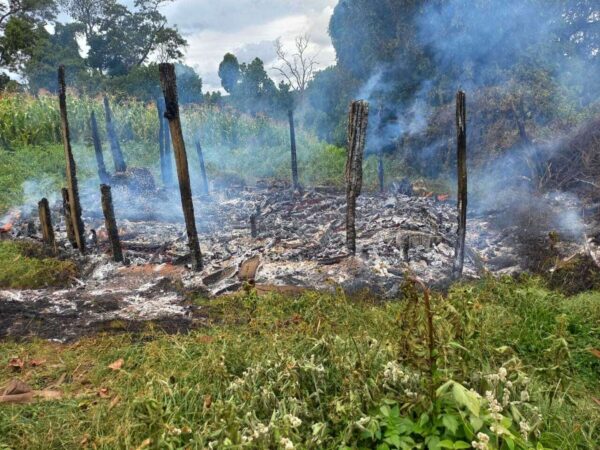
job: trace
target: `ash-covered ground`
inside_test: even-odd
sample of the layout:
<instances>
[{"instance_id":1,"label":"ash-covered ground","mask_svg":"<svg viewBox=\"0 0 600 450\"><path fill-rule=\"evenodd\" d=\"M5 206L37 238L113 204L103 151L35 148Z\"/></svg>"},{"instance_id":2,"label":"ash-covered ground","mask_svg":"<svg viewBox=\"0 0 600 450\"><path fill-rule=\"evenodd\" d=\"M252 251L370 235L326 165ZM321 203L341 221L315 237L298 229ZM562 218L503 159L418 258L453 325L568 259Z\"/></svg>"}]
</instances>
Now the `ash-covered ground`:
<instances>
[{"instance_id":1,"label":"ash-covered ground","mask_svg":"<svg viewBox=\"0 0 600 450\"><path fill-rule=\"evenodd\" d=\"M63 289L0 290L0 336L39 336L50 339L67 340L83 334L118 328L137 331L149 321L171 332L211 323L210 314L193 304L193 296L213 297L254 286L259 293L272 292L296 293L305 290L342 290L349 294L368 294L386 298L399 298L401 285L408 276L417 277L430 286L443 288L450 283L457 227L456 202L443 195L411 196L398 193L366 194L359 197L357 211L357 255L349 257L345 248L345 193L331 188L313 188L297 194L282 185L258 186L250 188L225 189L194 200L204 266L203 272L190 272L186 233L181 214L178 191L154 190L141 192L122 187L113 187L116 215L127 264L112 263L98 195L91 190L81 196L89 250L85 256L80 256L68 241L61 204L52 205L52 216L61 255L76 260L81 270L71 287ZM549 252L564 258L581 250L583 236L572 236L558 221L540 218L531 206L524 205L519 220L507 221L508 209L471 213L468 223L465 278L475 278L486 274L515 274L534 268ZM13 227L3 238L40 240L39 225L36 215L25 210L12 212ZM558 217L577 207L558 197L545 200L545 212L555 207ZM256 232L252 237L251 216L255 216Z\"/></svg>"}]
</instances>

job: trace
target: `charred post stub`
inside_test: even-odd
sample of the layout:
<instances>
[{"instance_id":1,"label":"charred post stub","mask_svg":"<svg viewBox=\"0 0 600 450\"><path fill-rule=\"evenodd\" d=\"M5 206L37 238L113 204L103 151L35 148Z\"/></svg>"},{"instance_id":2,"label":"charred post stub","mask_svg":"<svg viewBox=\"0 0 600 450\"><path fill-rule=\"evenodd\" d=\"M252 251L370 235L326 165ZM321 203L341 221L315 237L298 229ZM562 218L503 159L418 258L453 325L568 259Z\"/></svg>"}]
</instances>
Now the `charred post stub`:
<instances>
[{"instance_id":1,"label":"charred post stub","mask_svg":"<svg viewBox=\"0 0 600 450\"><path fill-rule=\"evenodd\" d=\"M68 199L70 213L73 230L74 238L77 247L83 255L85 251L84 225L82 219L82 211L79 196L76 172L76 166L71 147L69 126L67 113L66 96L65 70L62 64L58 70L58 88L62 137L65 152Z\"/></svg>"},{"instance_id":2,"label":"charred post stub","mask_svg":"<svg viewBox=\"0 0 600 450\"><path fill-rule=\"evenodd\" d=\"M455 258L453 272L454 278L460 278L463 272L465 249L466 226L467 220L467 201L468 197L467 184L467 163L466 110L466 96L464 92L458 91L456 98L456 116L457 138L457 166L458 188L458 201L457 205L458 211L458 233L455 251Z\"/></svg>"},{"instance_id":3,"label":"charred post stub","mask_svg":"<svg viewBox=\"0 0 600 450\"><path fill-rule=\"evenodd\" d=\"M58 250L57 249L54 232L52 225L49 204L47 199L43 198L38 204L38 210L41 229L44 243L49 247L54 255L56 255Z\"/></svg>"},{"instance_id":4,"label":"charred post stub","mask_svg":"<svg viewBox=\"0 0 600 450\"><path fill-rule=\"evenodd\" d=\"M105 225L112 249L113 260L116 262L123 262L124 260L117 226L112 199L111 188L109 185L103 184L100 187L102 208L105 219Z\"/></svg>"},{"instance_id":5,"label":"charred post stub","mask_svg":"<svg viewBox=\"0 0 600 450\"><path fill-rule=\"evenodd\" d=\"M168 121L171 134L177 170L182 205L186 226L193 270L202 270L202 256L197 233L188 164L187 156L179 114L176 78L174 65L169 63L163 63L159 64L160 79L165 101L165 117Z\"/></svg>"},{"instance_id":6,"label":"charred post stub","mask_svg":"<svg viewBox=\"0 0 600 450\"><path fill-rule=\"evenodd\" d=\"M257 227L257 216L256 214L252 214L250 217L250 221L251 233L252 238L256 238L258 234Z\"/></svg>"},{"instance_id":7,"label":"charred post stub","mask_svg":"<svg viewBox=\"0 0 600 450\"><path fill-rule=\"evenodd\" d=\"M69 201L69 196L67 188L62 188L61 191L63 203L63 212L65 219L67 238L74 248L77 248L77 243L75 239L75 235L73 226L73 222L71 217L71 213Z\"/></svg>"},{"instance_id":8,"label":"charred post stub","mask_svg":"<svg viewBox=\"0 0 600 450\"><path fill-rule=\"evenodd\" d=\"M103 154L102 146L97 123L96 117L94 111L91 112L90 122L92 137L97 165L99 178L102 184L106 184L109 183L109 175L106 169Z\"/></svg>"},{"instance_id":9,"label":"charred post stub","mask_svg":"<svg viewBox=\"0 0 600 450\"><path fill-rule=\"evenodd\" d=\"M365 145L368 120L369 104L365 101L354 101L350 107L348 129L348 140L347 159L345 171L347 205L346 222L346 242L347 248L351 254L356 254L356 231L355 227L356 211L356 199L360 195L362 187L362 164Z\"/></svg>"},{"instance_id":10,"label":"charred post stub","mask_svg":"<svg viewBox=\"0 0 600 450\"><path fill-rule=\"evenodd\" d=\"M121 173L126 172L127 168L119 142L114 123L108 97L104 95L103 99L105 114L106 129L109 141L114 163L115 172Z\"/></svg>"},{"instance_id":11,"label":"charred post stub","mask_svg":"<svg viewBox=\"0 0 600 450\"><path fill-rule=\"evenodd\" d=\"M199 162L200 168L202 187L202 195L209 195L209 186L206 171L205 164L202 147L199 139L196 139L195 144L198 158Z\"/></svg>"},{"instance_id":12,"label":"charred post stub","mask_svg":"<svg viewBox=\"0 0 600 450\"><path fill-rule=\"evenodd\" d=\"M291 159L292 181L293 191L300 190L300 188L298 177L297 152L296 138L294 116L293 109L289 109L288 113L288 117L290 132Z\"/></svg>"}]
</instances>

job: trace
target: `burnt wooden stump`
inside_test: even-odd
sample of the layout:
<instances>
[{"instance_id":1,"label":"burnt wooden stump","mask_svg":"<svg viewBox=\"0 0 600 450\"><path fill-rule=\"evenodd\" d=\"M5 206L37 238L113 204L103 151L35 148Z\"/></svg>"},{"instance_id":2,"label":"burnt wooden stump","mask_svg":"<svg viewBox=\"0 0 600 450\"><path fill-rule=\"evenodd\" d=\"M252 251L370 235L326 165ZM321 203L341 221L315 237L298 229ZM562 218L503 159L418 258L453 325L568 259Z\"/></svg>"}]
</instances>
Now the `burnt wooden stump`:
<instances>
[{"instance_id":1,"label":"burnt wooden stump","mask_svg":"<svg viewBox=\"0 0 600 450\"><path fill-rule=\"evenodd\" d=\"M464 92L459 91L456 96L456 118L457 140L457 164L458 198L457 206L458 214L458 227L457 240L455 248L455 258L453 270L453 274L454 278L460 278L463 272L465 252L465 245L467 218L467 202L468 198L467 173L467 149L466 106L466 96Z\"/></svg>"},{"instance_id":2,"label":"burnt wooden stump","mask_svg":"<svg viewBox=\"0 0 600 450\"><path fill-rule=\"evenodd\" d=\"M118 232L118 229L115 217L111 191L111 186L104 184L100 185L102 209L105 219L105 224L109 240L111 245L113 258L114 262L123 262L124 260L122 249Z\"/></svg>"},{"instance_id":3,"label":"burnt wooden stump","mask_svg":"<svg viewBox=\"0 0 600 450\"><path fill-rule=\"evenodd\" d=\"M92 137L97 165L99 180L104 184L108 184L110 180L110 177L106 169L103 153L101 141L99 133L98 128L96 117L93 110L90 117L90 124L92 135Z\"/></svg>"},{"instance_id":4,"label":"burnt wooden stump","mask_svg":"<svg viewBox=\"0 0 600 450\"><path fill-rule=\"evenodd\" d=\"M58 251L55 238L54 230L52 226L51 215L48 200L44 197L38 204L38 211L43 240L48 247L51 251L53 255L57 255Z\"/></svg>"},{"instance_id":5,"label":"burnt wooden stump","mask_svg":"<svg viewBox=\"0 0 600 450\"><path fill-rule=\"evenodd\" d=\"M199 139L196 139L195 144L198 158L200 167L200 171L202 187L202 195L209 195L209 186L206 171L205 164L202 147Z\"/></svg>"},{"instance_id":6,"label":"burnt wooden stump","mask_svg":"<svg viewBox=\"0 0 600 450\"><path fill-rule=\"evenodd\" d=\"M356 254L356 230L355 226L356 216L356 201L361 192L363 172L362 171L362 164L365 145L368 122L369 104L365 101L355 101L350 105L348 128L348 140L347 159L345 171L347 210L346 215L346 244L348 251L352 254Z\"/></svg>"},{"instance_id":7,"label":"burnt wooden stump","mask_svg":"<svg viewBox=\"0 0 600 450\"><path fill-rule=\"evenodd\" d=\"M82 219L82 213L79 195L75 161L72 152L66 102L66 95L65 72L64 66L61 65L58 70L58 80L59 92L58 90L61 125L61 132L65 154L68 197L68 201L70 213L70 218L72 223L74 239L77 247L82 254L85 253L84 225Z\"/></svg>"},{"instance_id":8,"label":"burnt wooden stump","mask_svg":"<svg viewBox=\"0 0 600 450\"><path fill-rule=\"evenodd\" d=\"M180 121L176 79L174 64L165 63L161 63L159 67L161 86L164 94L165 102L165 117L168 121L173 147L177 169L182 207L185 220L193 270L202 270L203 266L202 257L198 237L195 219L194 209L187 156L183 134Z\"/></svg>"},{"instance_id":9,"label":"burnt wooden stump","mask_svg":"<svg viewBox=\"0 0 600 450\"><path fill-rule=\"evenodd\" d=\"M291 159L292 182L293 190L295 191L300 189L298 173L297 154L297 149L295 127L294 114L293 109L289 109L288 114L288 119L290 131L290 137Z\"/></svg>"}]
</instances>

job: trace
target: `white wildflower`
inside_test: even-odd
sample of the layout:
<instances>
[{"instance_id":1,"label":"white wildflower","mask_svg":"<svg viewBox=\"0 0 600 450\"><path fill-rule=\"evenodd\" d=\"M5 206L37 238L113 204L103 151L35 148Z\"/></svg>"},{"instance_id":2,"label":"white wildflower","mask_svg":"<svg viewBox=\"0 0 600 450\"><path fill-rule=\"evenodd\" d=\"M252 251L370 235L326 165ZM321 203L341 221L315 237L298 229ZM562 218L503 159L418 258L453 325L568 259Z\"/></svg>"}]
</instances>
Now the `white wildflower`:
<instances>
[{"instance_id":1,"label":"white wildflower","mask_svg":"<svg viewBox=\"0 0 600 450\"><path fill-rule=\"evenodd\" d=\"M527 402L531 399L530 398L528 391L524 390L520 392L520 398L522 402Z\"/></svg>"},{"instance_id":2,"label":"white wildflower","mask_svg":"<svg viewBox=\"0 0 600 450\"><path fill-rule=\"evenodd\" d=\"M511 381L507 381L506 383L506 387L509 388L509 389L513 387L513 383Z\"/></svg>"},{"instance_id":3,"label":"white wildflower","mask_svg":"<svg viewBox=\"0 0 600 450\"><path fill-rule=\"evenodd\" d=\"M489 441L489 436L484 433L480 432L477 435L478 440L482 442L487 444Z\"/></svg>"},{"instance_id":4,"label":"white wildflower","mask_svg":"<svg viewBox=\"0 0 600 450\"><path fill-rule=\"evenodd\" d=\"M302 420L299 418L295 416L290 414L286 414L285 418L290 424L293 428L297 428L298 427L302 424Z\"/></svg>"},{"instance_id":5,"label":"white wildflower","mask_svg":"<svg viewBox=\"0 0 600 450\"><path fill-rule=\"evenodd\" d=\"M531 428L529 424L524 420L519 423L519 425L521 434L526 441L528 440L529 433L531 432Z\"/></svg>"},{"instance_id":6,"label":"white wildflower","mask_svg":"<svg viewBox=\"0 0 600 450\"><path fill-rule=\"evenodd\" d=\"M502 402L503 406L505 406L505 407L509 404L510 400L510 391L508 388L504 388Z\"/></svg>"},{"instance_id":7,"label":"white wildflower","mask_svg":"<svg viewBox=\"0 0 600 450\"><path fill-rule=\"evenodd\" d=\"M506 368L502 367L499 369L498 376L501 382L502 381L506 381L507 373L507 372Z\"/></svg>"},{"instance_id":8,"label":"white wildflower","mask_svg":"<svg viewBox=\"0 0 600 450\"><path fill-rule=\"evenodd\" d=\"M385 365L383 375L385 380L389 382L395 383L400 380L404 380L408 376L404 372L399 364L395 361L390 361Z\"/></svg>"},{"instance_id":9,"label":"white wildflower","mask_svg":"<svg viewBox=\"0 0 600 450\"><path fill-rule=\"evenodd\" d=\"M295 448L293 443L290 439L283 437L282 439L281 437L280 443L283 447L286 450L292 450Z\"/></svg>"},{"instance_id":10,"label":"white wildflower","mask_svg":"<svg viewBox=\"0 0 600 450\"><path fill-rule=\"evenodd\" d=\"M256 433L257 431L259 435L264 435L269 433L270 427L265 425L261 423L258 423L256 427Z\"/></svg>"}]
</instances>

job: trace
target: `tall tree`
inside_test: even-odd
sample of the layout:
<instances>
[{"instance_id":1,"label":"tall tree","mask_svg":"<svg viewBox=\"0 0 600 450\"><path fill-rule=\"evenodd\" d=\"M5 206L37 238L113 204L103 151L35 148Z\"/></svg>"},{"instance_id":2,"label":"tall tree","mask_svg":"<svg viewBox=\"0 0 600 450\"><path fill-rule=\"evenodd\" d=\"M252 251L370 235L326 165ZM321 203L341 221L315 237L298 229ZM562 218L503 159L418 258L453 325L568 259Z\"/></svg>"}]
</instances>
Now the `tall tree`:
<instances>
[{"instance_id":1,"label":"tall tree","mask_svg":"<svg viewBox=\"0 0 600 450\"><path fill-rule=\"evenodd\" d=\"M240 69L240 65L236 56L230 53L226 53L224 57L223 61L220 63L218 73L221 80L221 84L227 93L232 94L239 81L241 77Z\"/></svg>"},{"instance_id":2,"label":"tall tree","mask_svg":"<svg viewBox=\"0 0 600 450\"><path fill-rule=\"evenodd\" d=\"M291 89L298 92L301 100L304 98L304 93L309 83L312 79L318 63L316 60L318 54L310 52L310 38L307 34L295 38L295 51L291 54L287 52L279 38L276 42L276 52L280 64L274 68L285 80Z\"/></svg>"},{"instance_id":3,"label":"tall tree","mask_svg":"<svg viewBox=\"0 0 600 450\"><path fill-rule=\"evenodd\" d=\"M84 33L89 47L88 62L91 67L111 75L122 75L143 64L155 53L163 60L178 60L183 56L182 49L187 43L175 28L168 26L166 18L158 9L170 0L136 0L131 9L115 0L60 0L65 11L84 26Z\"/></svg>"}]
</instances>

